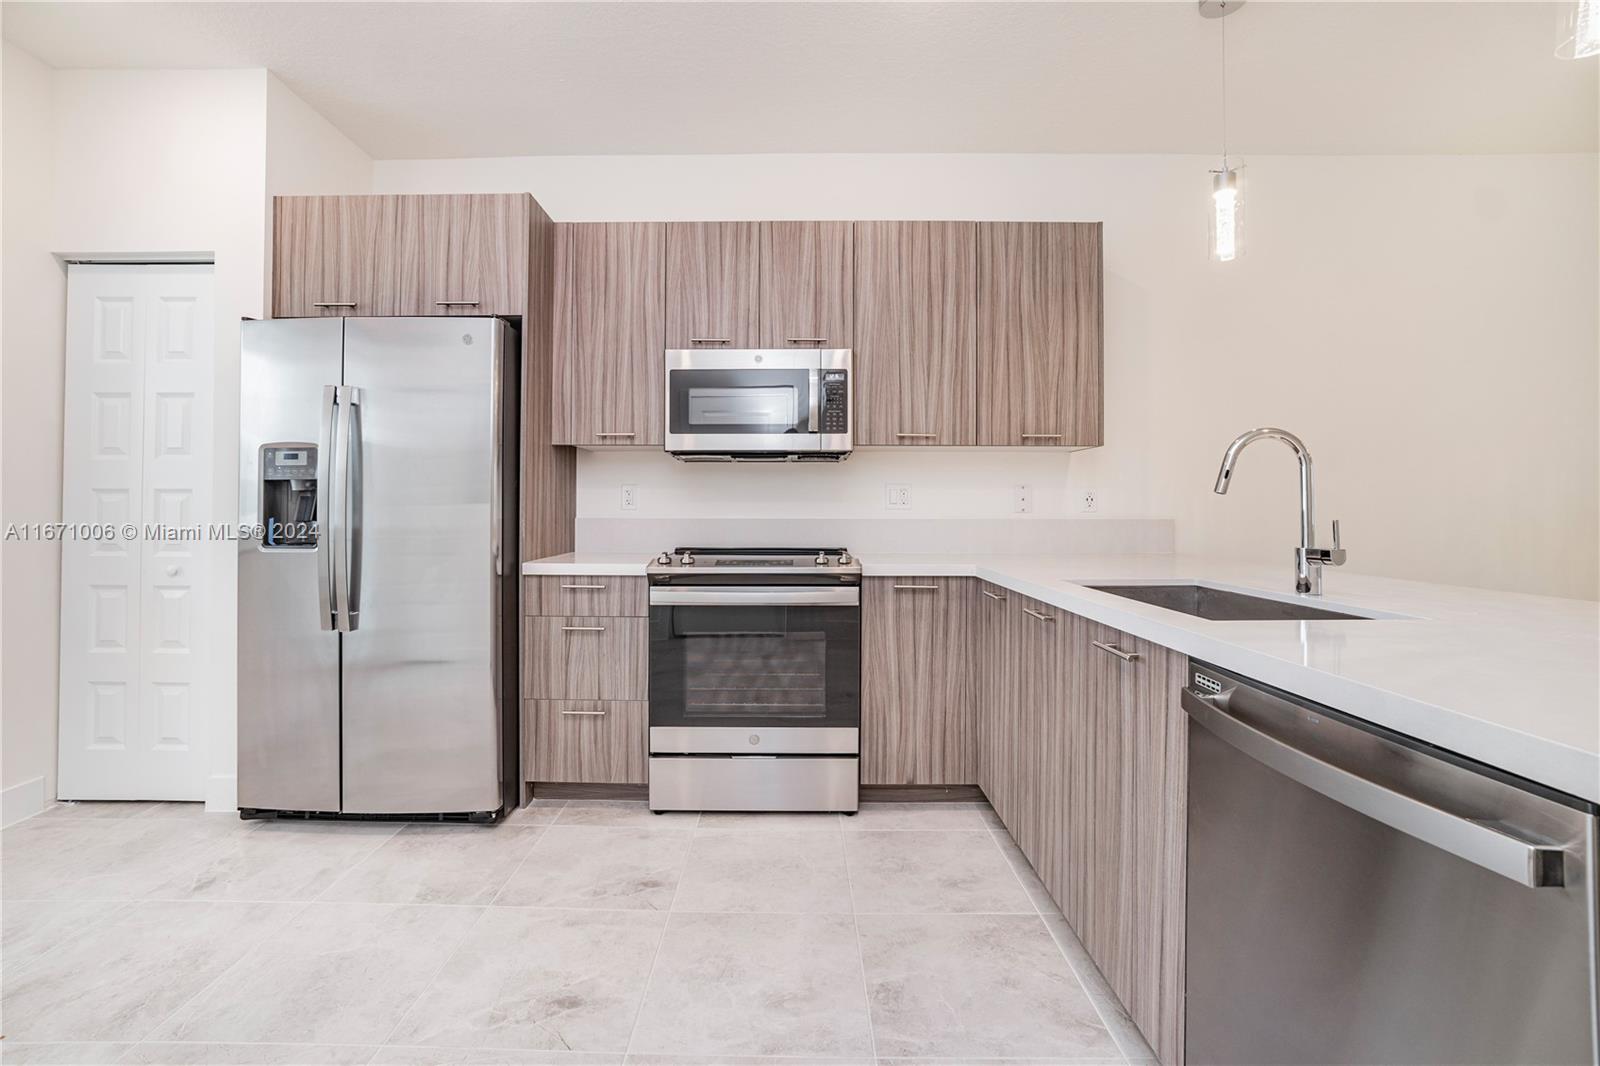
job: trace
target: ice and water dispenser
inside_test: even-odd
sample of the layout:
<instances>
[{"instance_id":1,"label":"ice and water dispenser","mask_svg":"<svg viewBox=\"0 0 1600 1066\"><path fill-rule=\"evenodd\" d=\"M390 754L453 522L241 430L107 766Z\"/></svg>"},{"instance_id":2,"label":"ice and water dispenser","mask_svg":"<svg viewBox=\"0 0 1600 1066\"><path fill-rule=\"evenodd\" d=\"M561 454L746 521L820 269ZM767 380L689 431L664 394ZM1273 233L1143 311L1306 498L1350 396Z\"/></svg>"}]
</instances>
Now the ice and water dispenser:
<instances>
[{"instance_id":1,"label":"ice and water dispenser","mask_svg":"<svg viewBox=\"0 0 1600 1066\"><path fill-rule=\"evenodd\" d=\"M317 469L318 447L313 444L289 442L263 444L260 451L262 545L268 548L315 548L317 541Z\"/></svg>"}]
</instances>

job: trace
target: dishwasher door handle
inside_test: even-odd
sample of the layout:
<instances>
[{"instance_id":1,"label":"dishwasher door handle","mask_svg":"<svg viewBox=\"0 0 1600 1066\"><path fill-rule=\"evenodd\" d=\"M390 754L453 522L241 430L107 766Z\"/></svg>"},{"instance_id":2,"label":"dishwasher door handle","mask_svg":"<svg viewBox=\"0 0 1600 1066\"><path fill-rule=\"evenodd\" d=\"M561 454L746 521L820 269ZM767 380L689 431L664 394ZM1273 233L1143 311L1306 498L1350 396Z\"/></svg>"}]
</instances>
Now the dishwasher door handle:
<instances>
[{"instance_id":1,"label":"dishwasher door handle","mask_svg":"<svg viewBox=\"0 0 1600 1066\"><path fill-rule=\"evenodd\" d=\"M1564 884L1564 849L1530 842L1483 823L1470 820L1360 776L1283 742L1230 714L1227 709L1228 691L1208 697L1186 687L1181 694L1182 707L1196 723L1246 756L1344 806L1392 828L1527 887L1558 887Z\"/></svg>"}]
</instances>

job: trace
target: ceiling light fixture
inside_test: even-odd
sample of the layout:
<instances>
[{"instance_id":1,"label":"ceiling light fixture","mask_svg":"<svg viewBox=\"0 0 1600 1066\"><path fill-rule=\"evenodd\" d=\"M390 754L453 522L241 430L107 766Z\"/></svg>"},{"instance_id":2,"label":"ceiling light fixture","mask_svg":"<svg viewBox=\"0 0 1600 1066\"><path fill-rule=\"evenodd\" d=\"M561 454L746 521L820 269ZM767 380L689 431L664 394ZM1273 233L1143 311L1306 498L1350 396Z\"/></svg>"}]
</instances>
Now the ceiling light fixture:
<instances>
[{"instance_id":1,"label":"ceiling light fixture","mask_svg":"<svg viewBox=\"0 0 1600 1066\"><path fill-rule=\"evenodd\" d=\"M1242 253L1242 193L1239 168L1229 165L1227 149L1227 77L1226 22L1221 25L1222 152L1221 169L1211 171L1211 204L1208 223L1210 258L1220 262L1231 262ZM1199 0L1199 13L1204 18L1221 20L1243 5L1244 0Z\"/></svg>"},{"instance_id":2,"label":"ceiling light fixture","mask_svg":"<svg viewBox=\"0 0 1600 1066\"><path fill-rule=\"evenodd\" d=\"M1575 0L1563 6L1560 41L1555 54L1565 59L1579 59L1600 55L1600 0Z\"/></svg>"}]
</instances>

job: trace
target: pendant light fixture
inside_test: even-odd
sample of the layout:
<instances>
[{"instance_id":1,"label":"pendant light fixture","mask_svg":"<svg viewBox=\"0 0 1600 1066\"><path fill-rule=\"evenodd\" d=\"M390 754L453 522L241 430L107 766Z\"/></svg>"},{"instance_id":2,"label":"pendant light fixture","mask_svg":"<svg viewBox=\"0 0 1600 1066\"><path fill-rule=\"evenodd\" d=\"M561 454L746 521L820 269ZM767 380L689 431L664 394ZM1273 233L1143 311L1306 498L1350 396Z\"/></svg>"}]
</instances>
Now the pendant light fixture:
<instances>
[{"instance_id":1,"label":"pendant light fixture","mask_svg":"<svg viewBox=\"0 0 1600 1066\"><path fill-rule=\"evenodd\" d=\"M1566 59L1580 59L1600 55L1600 0L1571 0L1562 10L1562 26L1556 56Z\"/></svg>"},{"instance_id":2,"label":"pendant light fixture","mask_svg":"<svg viewBox=\"0 0 1600 1066\"><path fill-rule=\"evenodd\" d=\"M1208 244L1210 257L1215 261L1228 262L1235 260L1243 252L1243 204L1239 168L1230 165L1227 152L1227 75L1226 22L1220 25L1221 39L1222 156L1220 169L1211 171ZM1204 18L1221 20L1243 5L1244 0L1199 0L1199 13Z\"/></svg>"}]
</instances>

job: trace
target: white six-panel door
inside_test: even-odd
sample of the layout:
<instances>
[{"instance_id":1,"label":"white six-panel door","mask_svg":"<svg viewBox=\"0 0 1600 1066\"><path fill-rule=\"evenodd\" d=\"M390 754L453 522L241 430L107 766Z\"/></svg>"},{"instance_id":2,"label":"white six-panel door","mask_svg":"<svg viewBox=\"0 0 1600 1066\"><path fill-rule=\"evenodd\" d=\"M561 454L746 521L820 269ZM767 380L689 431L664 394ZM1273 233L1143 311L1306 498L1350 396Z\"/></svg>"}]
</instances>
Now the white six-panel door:
<instances>
[{"instance_id":1,"label":"white six-panel door","mask_svg":"<svg viewBox=\"0 0 1600 1066\"><path fill-rule=\"evenodd\" d=\"M209 667L203 603L217 544L205 538L211 520L213 369L212 268L208 265L94 265L71 265L68 280L62 518L69 526L62 548L58 798L66 799L197 800L204 799ZM111 538L82 539L89 526L118 530Z\"/></svg>"}]
</instances>

